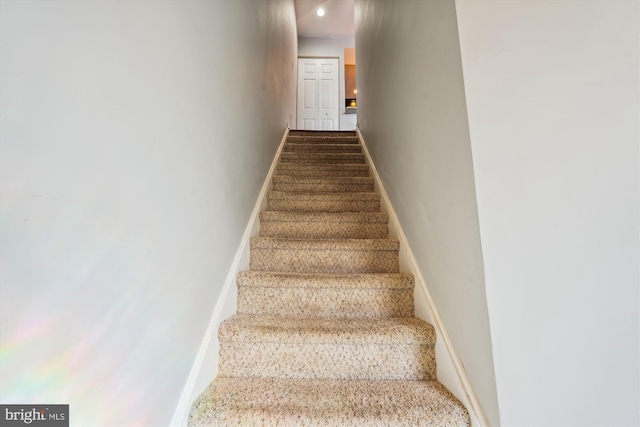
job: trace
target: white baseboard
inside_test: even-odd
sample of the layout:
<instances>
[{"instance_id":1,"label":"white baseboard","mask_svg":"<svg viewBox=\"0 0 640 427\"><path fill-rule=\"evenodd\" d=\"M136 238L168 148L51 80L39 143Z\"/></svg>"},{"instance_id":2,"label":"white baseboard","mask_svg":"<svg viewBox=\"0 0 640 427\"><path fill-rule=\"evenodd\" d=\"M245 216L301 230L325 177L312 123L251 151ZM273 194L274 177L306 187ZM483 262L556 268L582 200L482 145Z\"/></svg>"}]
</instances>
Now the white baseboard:
<instances>
[{"instance_id":1,"label":"white baseboard","mask_svg":"<svg viewBox=\"0 0 640 427\"><path fill-rule=\"evenodd\" d=\"M397 238L400 243L400 271L413 274L416 285L414 297L415 301L416 316L432 324L436 330L437 338L436 347L437 375L438 381L446 387L462 402L469 412L473 426L484 427L490 427L489 422L470 381L468 375L445 327L443 321L427 286L423 276L409 245L400 223L382 183L376 168L371 158L361 131L357 128L357 134L362 145L365 157L374 178L376 190L381 193L381 206L383 211L389 213L389 229L390 237Z\"/></svg>"},{"instance_id":2,"label":"white baseboard","mask_svg":"<svg viewBox=\"0 0 640 427\"><path fill-rule=\"evenodd\" d=\"M257 235L259 230L259 213L267 207L267 192L272 188L272 177L289 131L286 129L265 180L227 275L220 294L213 311L206 331L193 364L171 421L170 427L186 427L188 419L188 415L192 402L217 375L219 341L218 343L217 332L220 322L235 313L237 308L237 289L235 285L236 277L239 271L249 269L249 242L251 237Z\"/></svg>"}]
</instances>

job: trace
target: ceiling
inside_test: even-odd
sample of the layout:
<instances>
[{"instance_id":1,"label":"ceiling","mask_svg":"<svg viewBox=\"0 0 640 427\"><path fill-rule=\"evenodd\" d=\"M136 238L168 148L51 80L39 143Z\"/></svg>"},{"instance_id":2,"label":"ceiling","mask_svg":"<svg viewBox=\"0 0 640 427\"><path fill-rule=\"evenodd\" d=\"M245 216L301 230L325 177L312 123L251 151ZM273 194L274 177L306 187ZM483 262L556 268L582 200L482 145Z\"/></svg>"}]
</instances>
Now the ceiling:
<instances>
[{"instance_id":1,"label":"ceiling","mask_svg":"<svg viewBox=\"0 0 640 427\"><path fill-rule=\"evenodd\" d=\"M294 0L296 15L298 34L301 37L324 37L347 36L353 36L355 32L354 27L354 0ZM323 7L327 13L322 17L317 17L316 12L318 7Z\"/></svg>"}]
</instances>

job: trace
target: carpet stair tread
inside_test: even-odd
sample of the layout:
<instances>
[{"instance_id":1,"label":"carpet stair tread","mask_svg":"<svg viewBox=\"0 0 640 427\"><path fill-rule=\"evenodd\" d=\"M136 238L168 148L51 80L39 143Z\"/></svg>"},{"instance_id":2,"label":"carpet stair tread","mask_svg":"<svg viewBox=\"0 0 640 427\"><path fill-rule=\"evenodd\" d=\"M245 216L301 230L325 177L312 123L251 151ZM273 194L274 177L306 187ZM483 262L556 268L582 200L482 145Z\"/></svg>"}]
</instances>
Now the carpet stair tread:
<instances>
[{"instance_id":1,"label":"carpet stair tread","mask_svg":"<svg viewBox=\"0 0 640 427\"><path fill-rule=\"evenodd\" d=\"M281 239L261 237L252 237L250 240L251 249L274 249L297 250L347 251L399 251L399 241L396 239L329 239L325 240L289 239Z\"/></svg>"},{"instance_id":2,"label":"carpet stair tread","mask_svg":"<svg viewBox=\"0 0 640 427\"><path fill-rule=\"evenodd\" d=\"M365 213L359 212L331 213L312 213L284 211L271 211L267 210L260 213L259 217L261 221L301 222L357 223L383 223L388 224L389 217L387 213L379 212L369 212Z\"/></svg>"},{"instance_id":3,"label":"carpet stair tread","mask_svg":"<svg viewBox=\"0 0 640 427\"><path fill-rule=\"evenodd\" d=\"M207 427L216 425L239 426L259 425L264 426L336 426L368 427L397 426L436 427L466 427L471 425L468 414L460 402L437 381L378 381L356 380L312 380L261 378L217 378L200 396L194 403L189 418L189 425L195 427Z\"/></svg>"},{"instance_id":4,"label":"carpet stair tread","mask_svg":"<svg viewBox=\"0 0 640 427\"><path fill-rule=\"evenodd\" d=\"M309 317L325 318L330 317L361 318L409 317L414 316L413 289L375 288L319 288L303 287L289 288L267 287L249 287L239 286L237 300L237 314Z\"/></svg>"},{"instance_id":5,"label":"carpet stair tread","mask_svg":"<svg viewBox=\"0 0 640 427\"><path fill-rule=\"evenodd\" d=\"M368 344L412 344L435 345L435 331L432 325L414 317L383 318L379 319L295 317L248 315L237 314L222 322L218 334L220 341L267 342L321 344L341 344L345 345Z\"/></svg>"},{"instance_id":6,"label":"carpet stair tread","mask_svg":"<svg viewBox=\"0 0 640 427\"><path fill-rule=\"evenodd\" d=\"M261 271L275 271L305 273L395 273L399 272L399 242L394 239L329 239L325 240L305 239L294 239L263 237L252 237L250 241L250 270Z\"/></svg>"},{"instance_id":7,"label":"carpet stair tread","mask_svg":"<svg viewBox=\"0 0 640 427\"><path fill-rule=\"evenodd\" d=\"M238 287L298 288L309 288L362 289L408 289L413 290L415 283L413 275L404 273L380 273L358 274L316 274L294 273L251 271L241 271L237 276Z\"/></svg>"},{"instance_id":8,"label":"carpet stair tread","mask_svg":"<svg viewBox=\"0 0 640 427\"><path fill-rule=\"evenodd\" d=\"M302 164L287 162L279 162L277 165L277 169L298 171L303 170L337 170L352 171L356 170L360 171L362 170L369 171L369 166L365 164L357 163L351 164L347 163L333 164L329 163L325 164Z\"/></svg>"},{"instance_id":9,"label":"carpet stair tread","mask_svg":"<svg viewBox=\"0 0 640 427\"><path fill-rule=\"evenodd\" d=\"M318 185L326 183L337 183L361 185L363 184L372 185L374 184L374 177L303 177L275 174L272 179L274 184L279 183L307 183L318 184Z\"/></svg>"},{"instance_id":10,"label":"carpet stair tread","mask_svg":"<svg viewBox=\"0 0 640 427\"><path fill-rule=\"evenodd\" d=\"M310 274L254 271L244 271L237 274L238 295L237 293L238 314L272 315L277 316L373 318L390 317L414 317L414 303L413 296L414 280L412 275L398 273L376 274Z\"/></svg>"},{"instance_id":11,"label":"carpet stair tread","mask_svg":"<svg viewBox=\"0 0 640 427\"><path fill-rule=\"evenodd\" d=\"M265 237L296 239L380 239L388 237L388 214L379 212L364 213L360 212L342 213L315 213L280 211L263 211L260 215L260 236Z\"/></svg>"},{"instance_id":12,"label":"carpet stair tread","mask_svg":"<svg viewBox=\"0 0 640 427\"><path fill-rule=\"evenodd\" d=\"M335 143L344 144L359 145L359 142L357 136L325 136L321 135L315 136L303 136L293 135L288 137L286 142L289 143L324 144L330 144Z\"/></svg>"},{"instance_id":13,"label":"carpet stair tread","mask_svg":"<svg viewBox=\"0 0 640 427\"><path fill-rule=\"evenodd\" d=\"M436 337L432 326L415 318L388 318L372 319L350 318L324 318L244 315L238 314L224 321L219 327L220 354L218 376L326 379L375 379L430 380L435 378L436 374L434 342Z\"/></svg>"},{"instance_id":14,"label":"carpet stair tread","mask_svg":"<svg viewBox=\"0 0 640 427\"><path fill-rule=\"evenodd\" d=\"M279 288L257 287L246 287L238 289L238 314L331 318L329 317L362 318L411 317L415 315L414 308L413 291L409 289L381 289L351 288L343 291L337 288L290 288L283 292Z\"/></svg>"},{"instance_id":15,"label":"carpet stair tread","mask_svg":"<svg viewBox=\"0 0 640 427\"><path fill-rule=\"evenodd\" d=\"M336 137L340 137L344 136L351 137L357 137L357 132L354 130L345 130L341 131L329 130L295 130L290 130L288 137L289 136L315 136Z\"/></svg>"},{"instance_id":16,"label":"carpet stair tread","mask_svg":"<svg viewBox=\"0 0 640 427\"><path fill-rule=\"evenodd\" d=\"M291 142L287 141L283 148L283 152L319 153L361 153L362 150L359 144L323 143L319 143Z\"/></svg>"},{"instance_id":17,"label":"carpet stair tread","mask_svg":"<svg viewBox=\"0 0 640 427\"><path fill-rule=\"evenodd\" d=\"M371 177L312 177L300 176L274 175L272 180L274 191L317 193L334 192L372 192L374 189L374 179Z\"/></svg>"},{"instance_id":18,"label":"carpet stair tread","mask_svg":"<svg viewBox=\"0 0 640 427\"><path fill-rule=\"evenodd\" d=\"M414 303L413 296L414 280L412 275L398 273L376 274L311 274L253 271L242 271L237 276L238 293L237 298L239 314L248 314L311 317L349 317L368 318L391 317L410 317L414 315Z\"/></svg>"},{"instance_id":19,"label":"carpet stair tread","mask_svg":"<svg viewBox=\"0 0 640 427\"><path fill-rule=\"evenodd\" d=\"M295 163L279 163L277 167L277 174L281 175L298 176L311 176L315 177L326 176L360 176L365 177L369 176L369 166L365 164L319 164L315 165L311 164L302 165Z\"/></svg>"},{"instance_id":20,"label":"carpet stair tread","mask_svg":"<svg viewBox=\"0 0 640 427\"><path fill-rule=\"evenodd\" d=\"M273 199L282 199L293 198L302 201L314 201L318 200L335 201L367 201L380 202L380 194L372 192L337 193L296 193L276 191L269 191L267 196Z\"/></svg>"},{"instance_id":21,"label":"carpet stair tread","mask_svg":"<svg viewBox=\"0 0 640 427\"><path fill-rule=\"evenodd\" d=\"M359 145L359 141L355 132L342 132L338 133L328 132L316 132L318 131L311 133L290 132L287 138L286 142L297 143L335 143Z\"/></svg>"},{"instance_id":22,"label":"carpet stair tread","mask_svg":"<svg viewBox=\"0 0 640 427\"><path fill-rule=\"evenodd\" d=\"M287 152L282 152L281 155L280 160L286 162L293 162L301 164L334 164L339 163L358 164L365 164L365 159L364 154L360 153L309 153Z\"/></svg>"},{"instance_id":23,"label":"carpet stair tread","mask_svg":"<svg viewBox=\"0 0 640 427\"><path fill-rule=\"evenodd\" d=\"M272 210L284 211L285 210L303 212L375 212L380 211L380 194L371 192L331 193L297 193L277 191L267 191L267 209Z\"/></svg>"}]
</instances>

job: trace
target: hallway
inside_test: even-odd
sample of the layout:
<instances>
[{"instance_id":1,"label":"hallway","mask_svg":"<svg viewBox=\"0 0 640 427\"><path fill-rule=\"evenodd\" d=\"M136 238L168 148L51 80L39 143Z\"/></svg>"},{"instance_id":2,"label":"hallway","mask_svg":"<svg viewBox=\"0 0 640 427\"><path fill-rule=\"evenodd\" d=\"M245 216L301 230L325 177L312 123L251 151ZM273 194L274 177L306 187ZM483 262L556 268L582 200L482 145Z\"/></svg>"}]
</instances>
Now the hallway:
<instances>
[{"instance_id":1,"label":"hallway","mask_svg":"<svg viewBox=\"0 0 640 427\"><path fill-rule=\"evenodd\" d=\"M70 404L71 426L184 426L190 405L216 376L221 344L216 334L220 322L234 314L238 300L235 276L250 267L249 243L260 229L251 219L285 132L296 122L296 66L300 49L314 44L298 37L295 0L167 1L2 0L0 8L0 403ZM626 0L557 1L445 0L355 0L355 46L357 54L358 128L398 218L388 220L402 229L424 283L414 295L415 316L425 319L434 305L438 330L446 332L436 345L437 360L453 360L453 369L435 372L442 385L461 384L477 401L469 411L487 418L476 425L582 427L586 425L626 426L639 424L640 376L638 147L640 3Z\"/></svg>"}]
</instances>

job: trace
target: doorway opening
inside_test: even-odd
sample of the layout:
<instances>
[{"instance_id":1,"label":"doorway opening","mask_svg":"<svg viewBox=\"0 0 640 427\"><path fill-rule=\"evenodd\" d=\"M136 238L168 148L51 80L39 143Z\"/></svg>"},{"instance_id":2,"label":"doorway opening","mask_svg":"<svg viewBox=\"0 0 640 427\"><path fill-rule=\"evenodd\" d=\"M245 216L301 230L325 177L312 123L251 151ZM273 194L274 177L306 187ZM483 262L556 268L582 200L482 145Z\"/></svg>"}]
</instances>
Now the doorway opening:
<instances>
[{"instance_id":1,"label":"doorway opening","mask_svg":"<svg viewBox=\"0 0 640 427\"><path fill-rule=\"evenodd\" d=\"M356 72L356 61L355 48L344 48L344 57L345 93L345 113L343 117L341 117L341 129L355 129L357 125L357 95Z\"/></svg>"}]
</instances>

